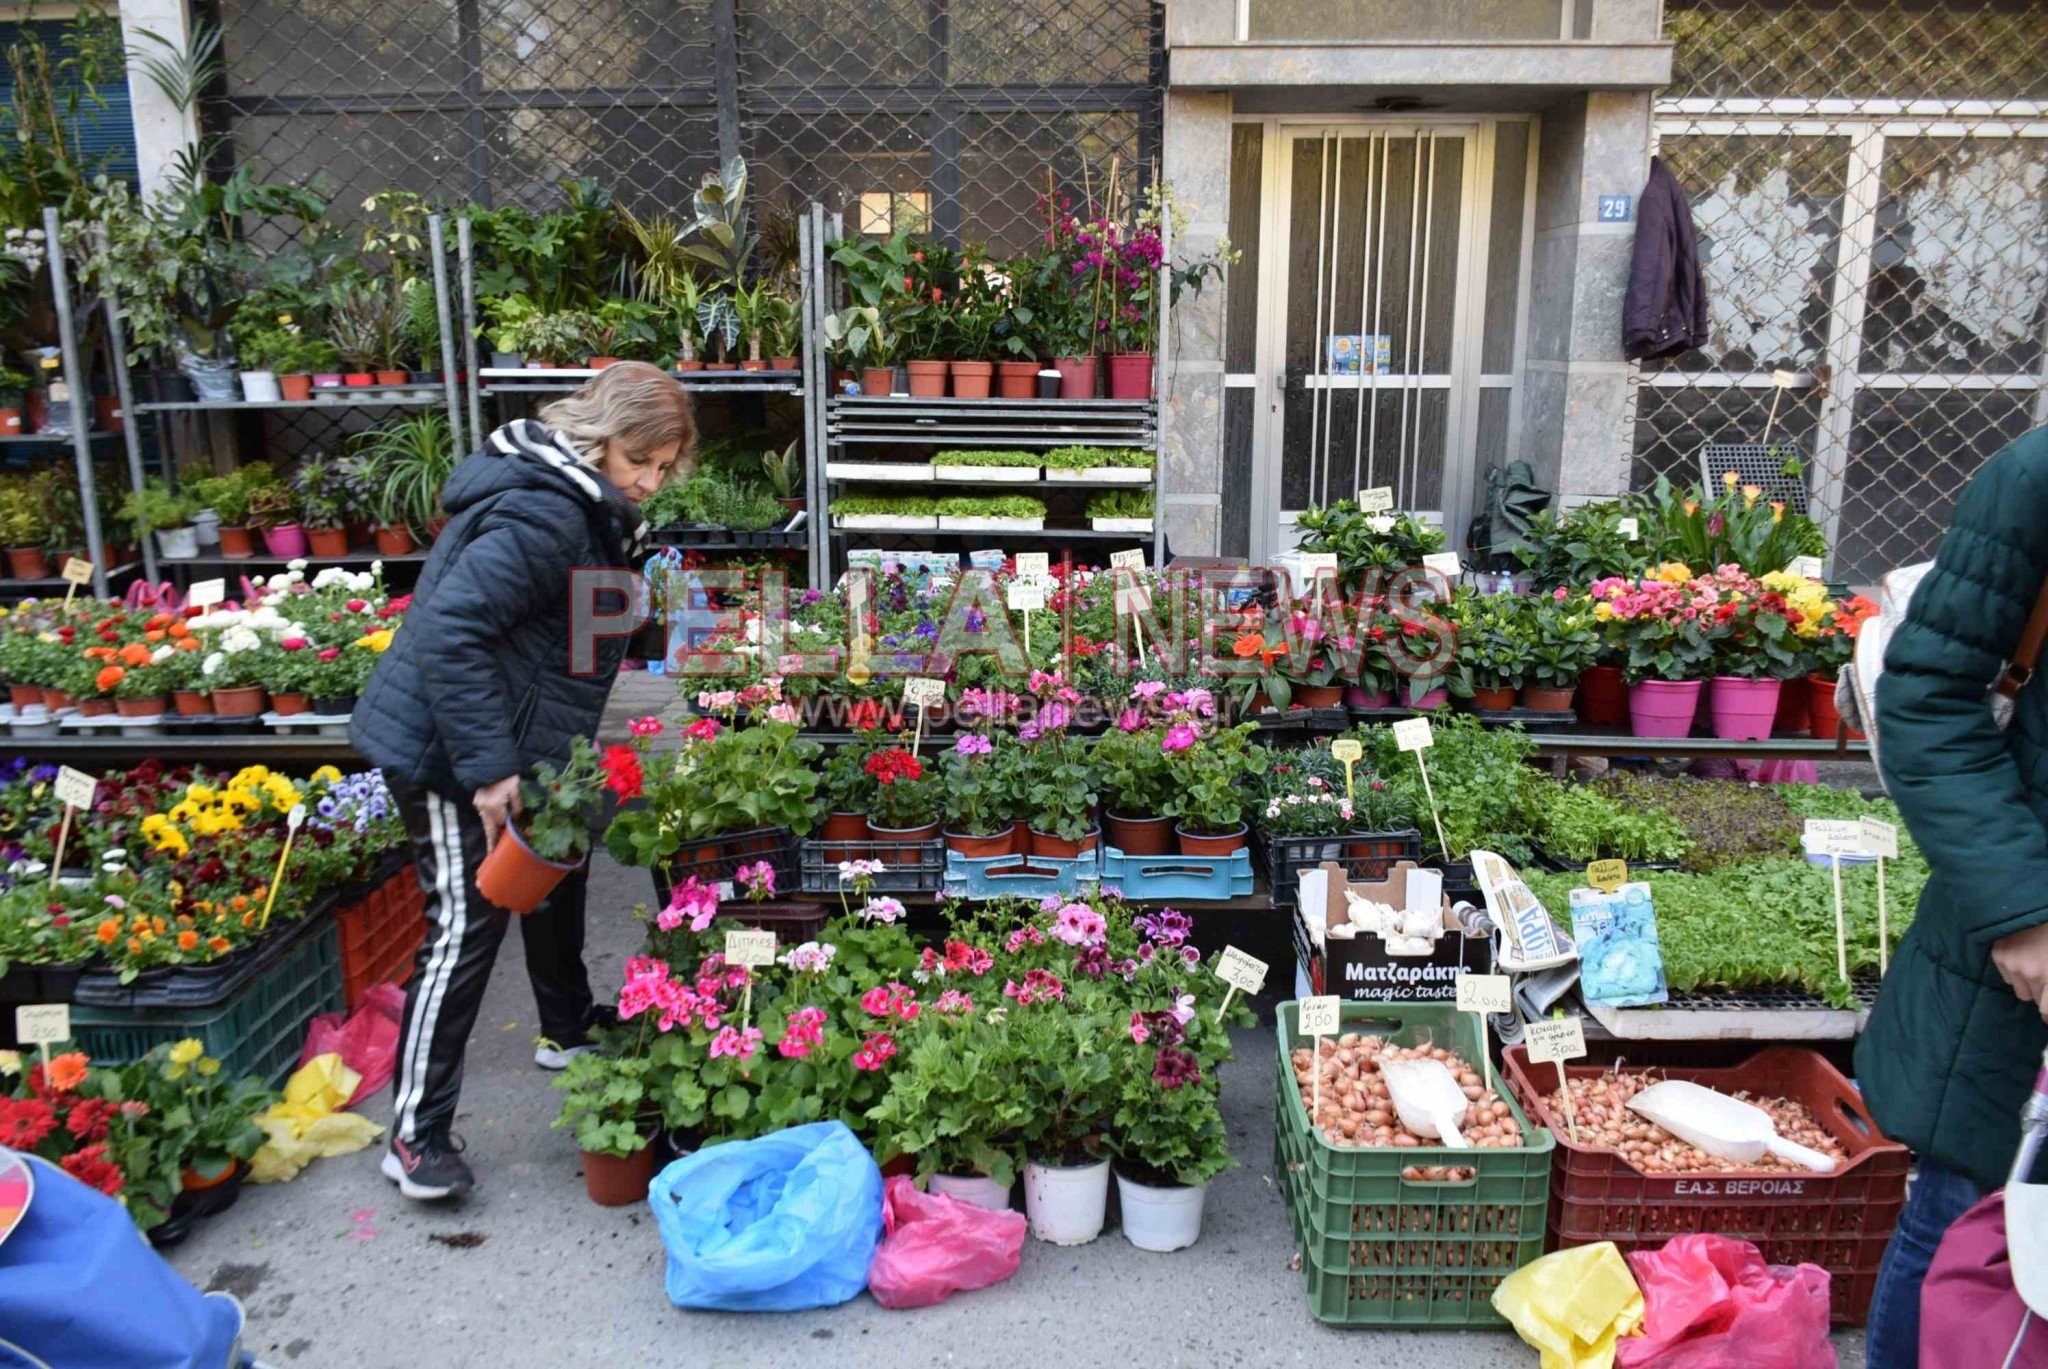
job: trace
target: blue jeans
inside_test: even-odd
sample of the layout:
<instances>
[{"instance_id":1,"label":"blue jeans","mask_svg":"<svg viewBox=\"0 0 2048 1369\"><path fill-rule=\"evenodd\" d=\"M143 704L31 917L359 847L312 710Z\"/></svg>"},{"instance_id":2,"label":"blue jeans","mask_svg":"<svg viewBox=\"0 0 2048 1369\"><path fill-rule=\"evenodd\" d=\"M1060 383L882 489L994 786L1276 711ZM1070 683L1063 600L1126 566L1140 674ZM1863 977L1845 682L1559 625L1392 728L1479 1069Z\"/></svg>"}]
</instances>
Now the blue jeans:
<instances>
[{"instance_id":1,"label":"blue jeans","mask_svg":"<svg viewBox=\"0 0 2048 1369\"><path fill-rule=\"evenodd\" d=\"M1924 1156L1919 1158L1909 1193L1883 1257L1866 1326L1866 1369L1914 1369L1919 1363L1920 1289L1939 1245L1948 1228L1988 1192L1971 1179L1943 1168Z\"/></svg>"}]
</instances>

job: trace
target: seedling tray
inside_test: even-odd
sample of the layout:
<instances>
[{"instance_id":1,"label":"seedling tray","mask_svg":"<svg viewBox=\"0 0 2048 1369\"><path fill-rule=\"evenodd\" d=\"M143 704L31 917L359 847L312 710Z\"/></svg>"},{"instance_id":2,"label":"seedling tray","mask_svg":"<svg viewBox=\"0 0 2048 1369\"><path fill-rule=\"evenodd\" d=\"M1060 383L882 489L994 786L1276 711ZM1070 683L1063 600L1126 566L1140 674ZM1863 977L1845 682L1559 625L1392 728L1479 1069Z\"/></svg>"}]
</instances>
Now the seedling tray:
<instances>
[{"instance_id":1,"label":"seedling tray","mask_svg":"<svg viewBox=\"0 0 2048 1369\"><path fill-rule=\"evenodd\" d=\"M1254 887L1250 851L1241 848L1227 856L1187 856L1183 855L1133 856L1109 846L1102 851L1101 883L1119 888L1127 899L1143 901L1160 900L1225 900L1248 895Z\"/></svg>"},{"instance_id":2,"label":"seedling tray","mask_svg":"<svg viewBox=\"0 0 2048 1369\"><path fill-rule=\"evenodd\" d=\"M831 840L809 837L798 842L802 889L804 893L838 895L842 890L838 867L843 861L879 859L885 868L871 877L874 891L886 893L931 893L940 890L946 871L946 849L942 838L912 843L879 843L868 840Z\"/></svg>"},{"instance_id":3,"label":"seedling tray","mask_svg":"<svg viewBox=\"0 0 2048 1369\"><path fill-rule=\"evenodd\" d=\"M1290 1065L1298 1004L1290 1000L1275 1009L1278 1056L1275 1160L1301 1253L1311 1314L1332 1325L1377 1327L1484 1328L1503 1324L1491 1304L1492 1291L1513 1270L1543 1254L1553 1138L1530 1121L1497 1077L1495 1087L1529 1142L1521 1147L1453 1150L1446 1147L1338 1147L1313 1128ZM1447 1005L1344 1004L1340 1021L1344 1031L1373 1032L1401 1045L1442 1044L1474 1063L1485 1046L1471 1017ZM1476 1177L1456 1182L1407 1181L1400 1176L1410 1165L1471 1167Z\"/></svg>"},{"instance_id":4,"label":"seedling tray","mask_svg":"<svg viewBox=\"0 0 2048 1369\"><path fill-rule=\"evenodd\" d=\"M1714 1232L1754 1242L1770 1264L1814 1263L1829 1272L1834 1322L1859 1326L1867 1317L1881 1259L1904 1201L1910 1156L1905 1147L1882 1136L1854 1086L1820 1055L1802 1047L1765 1048L1737 1066L1719 1068L1659 1067L1656 1073L1729 1093L1741 1091L1799 1101L1844 1148L1849 1158L1832 1174L1760 1170L1657 1176L1640 1171L1610 1147L1572 1143L1565 1119L1552 1115L1542 1096L1556 1087L1555 1065L1530 1063L1524 1046L1506 1049L1501 1071L1517 1099L1556 1137L1547 1227L1556 1249L1612 1240L1624 1252L1657 1248L1675 1235ZM1606 1067L1573 1065L1566 1070L1573 1079L1598 1076Z\"/></svg>"},{"instance_id":5,"label":"seedling tray","mask_svg":"<svg viewBox=\"0 0 2048 1369\"><path fill-rule=\"evenodd\" d=\"M947 851L943 892L948 896L981 900L1015 896L1073 895L1100 883L1102 863L1099 852L1090 852L1074 858L1012 855L972 859Z\"/></svg>"}]
</instances>

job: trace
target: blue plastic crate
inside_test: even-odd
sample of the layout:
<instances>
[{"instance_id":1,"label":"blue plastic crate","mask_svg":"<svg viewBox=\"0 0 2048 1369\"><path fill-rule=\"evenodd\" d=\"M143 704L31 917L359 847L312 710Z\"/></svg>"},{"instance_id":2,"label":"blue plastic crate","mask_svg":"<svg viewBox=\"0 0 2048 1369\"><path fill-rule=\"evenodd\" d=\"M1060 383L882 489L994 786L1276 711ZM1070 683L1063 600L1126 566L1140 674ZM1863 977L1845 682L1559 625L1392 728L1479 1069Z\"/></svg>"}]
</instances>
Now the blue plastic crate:
<instances>
[{"instance_id":1,"label":"blue plastic crate","mask_svg":"<svg viewBox=\"0 0 2048 1369\"><path fill-rule=\"evenodd\" d=\"M1227 856L1188 856L1176 854L1153 856L1127 855L1112 846L1103 851L1101 883L1119 888L1125 898L1132 900L1225 900L1250 894L1253 887L1250 850L1241 848Z\"/></svg>"},{"instance_id":2,"label":"blue plastic crate","mask_svg":"<svg viewBox=\"0 0 2048 1369\"><path fill-rule=\"evenodd\" d=\"M943 893L947 896L981 900L1013 896L1040 897L1049 894L1074 895L1101 882L1101 859L1099 852L1090 852L1074 858L1010 855L972 859L949 850L947 854Z\"/></svg>"}]
</instances>

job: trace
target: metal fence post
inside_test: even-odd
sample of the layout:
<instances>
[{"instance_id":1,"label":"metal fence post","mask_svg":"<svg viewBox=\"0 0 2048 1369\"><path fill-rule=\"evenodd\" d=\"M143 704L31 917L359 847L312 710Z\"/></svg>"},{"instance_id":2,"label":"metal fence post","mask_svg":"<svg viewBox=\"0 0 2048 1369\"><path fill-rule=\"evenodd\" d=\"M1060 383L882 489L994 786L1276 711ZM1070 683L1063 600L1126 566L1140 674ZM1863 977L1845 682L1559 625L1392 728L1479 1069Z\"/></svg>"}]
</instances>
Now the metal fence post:
<instances>
[{"instance_id":1,"label":"metal fence post","mask_svg":"<svg viewBox=\"0 0 2048 1369\"><path fill-rule=\"evenodd\" d=\"M72 422L72 443L78 472L80 500L88 553L93 563L94 592L103 599L108 595L106 557L95 490L88 408L84 399L87 380L78 351L69 273L62 242L60 220L57 209L47 206L42 213L54 306L58 323L60 350Z\"/></svg>"}]
</instances>

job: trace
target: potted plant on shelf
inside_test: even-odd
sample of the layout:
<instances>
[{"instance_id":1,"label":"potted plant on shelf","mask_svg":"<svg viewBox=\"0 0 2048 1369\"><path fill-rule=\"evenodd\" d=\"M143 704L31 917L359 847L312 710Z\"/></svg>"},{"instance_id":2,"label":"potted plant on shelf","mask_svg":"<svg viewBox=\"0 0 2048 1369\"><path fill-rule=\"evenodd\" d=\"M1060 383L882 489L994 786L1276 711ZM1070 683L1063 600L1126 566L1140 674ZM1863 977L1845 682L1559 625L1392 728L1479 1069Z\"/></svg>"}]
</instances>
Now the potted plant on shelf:
<instances>
[{"instance_id":1,"label":"potted plant on shelf","mask_svg":"<svg viewBox=\"0 0 2048 1369\"><path fill-rule=\"evenodd\" d=\"M265 667L265 645L255 631L244 626L238 631L232 626L217 633L210 631L202 659L200 681L210 700L213 714L221 718L253 718L263 714L267 697L262 682Z\"/></svg>"},{"instance_id":2,"label":"potted plant on shelf","mask_svg":"<svg viewBox=\"0 0 2048 1369\"><path fill-rule=\"evenodd\" d=\"M648 1118L659 1107L652 1096L655 1062L651 1057L615 1057L588 1050L573 1056L553 1085L565 1094L554 1128L570 1127L581 1154L587 1193L593 1202L607 1206L624 1206L644 1201L655 1170L654 1127Z\"/></svg>"},{"instance_id":3,"label":"potted plant on shelf","mask_svg":"<svg viewBox=\"0 0 2048 1369\"><path fill-rule=\"evenodd\" d=\"M1603 648L1587 599L1541 592L1524 601L1522 618L1526 636L1527 668L1520 695L1521 707L1543 712L1561 712L1571 710L1579 678L1598 660Z\"/></svg>"},{"instance_id":4,"label":"potted plant on shelf","mask_svg":"<svg viewBox=\"0 0 2048 1369\"><path fill-rule=\"evenodd\" d=\"M1784 680L1801 678L1806 673L1804 645L1793 631L1783 594L1765 588L1745 573L1725 566L1709 578L1721 600L1713 609L1708 635L1713 654L1713 681L1709 704L1715 736L1729 740L1762 740L1769 737L1778 711L1778 697Z\"/></svg>"},{"instance_id":5,"label":"potted plant on shelf","mask_svg":"<svg viewBox=\"0 0 2048 1369\"><path fill-rule=\"evenodd\" d=\"M772 293L765 304L763 321L766 345L769 350L769 369L778 372L795 372L801 368L802 332L800 300L787 294Z\"/></svg>"},{"instance_id":6,"label":"potted plant on shelf","mask_svg":"<svg viewBox=\"0 0 2048 1369\"><path fill-rule=\"evenodd\" d=\"M346 521L350 512L362 502L363 493L351 468L343 462L316 452L303 459L291 478L312 557L345 558L350 550Z\"/></svg>"},{"instance_id":7,"label":"potted plant on shelf","mask_svg":"<svg viewBox=\"0 0 2048 1369\"><path fill-rule=\"evenodd\" d=\"M982 732L961 732L941 763L946 848L969 858L985 858L1019 853L1019 825L1016 819L1016 749Z\"/></svg>"},{"instance_id":8,"label":"potted plant on shelf","mask_svg":"<svg viewBox=\"0 0 2048 1369\"><path fill-rule=\"evenodd\" d=\"M1166 730L1145 724L1134 709L1125 716L1135 725L1126 730L1121 720L1094 743L1091 754L1103 798L1105 835L1109 845L1127 855L1156 856L1173 852L1172 817L1166 815L1173 782L1166 752L1160 746Z\"/></svg>"},{"instance_id":9,"label":"potted plant on shelf","mask_svg":"<svg viewBox=\"0 0 2048 1369\"><path fill-rule=\"evenodd\" d=\"M664 312L671 334L675 339L672 369L681 372L697 372L705 367L699 352L704 340L703 330L697 316L704 299L704 290L693 274L678 274L666 302Z\"/></svg>"},{"instance_id":10,"label":"potted plant on shelf","mask_svg":"<svg viewBox=\"0 0 2048 1369\"><path fill-rule=\"evenodd\" d=\"M261 529L267 553L273 557L288 560L304 556L308 548L303 527L297 520L297 499L290 486L280 479L269 477L249 485L247 515L252 525Z\"/></svg>"},{"instance_id":11,"label":"potted plant on shelf","mask_svg":"<svg viewBox=\"0 0 2048 1369\"><path fill-rule=\"evenodd\" d=\"M876 783L874 805L869 820L869 831L879 857L887 863L910 864L917 860L914 853L890 847L927 841L938 835L941 792L934 776L927 775L921 758L901 747L886 747L870 752L862 767Z\"/></svg>"},{"instance_id":12,"label":"potted plant on shelf","mask_svg":"<svg viewBox=\"0 0 2048 1369\"><path fill-rule=\"evenodd\" d=\"M864 768L865 754L857 747L842 747L826 758L821 768L821 781L818 795L826 815L818 834L822 840L834 842L865 842L869 834L868 814L873 811L876 781ZM866 849L851 852L834 852L840 855L867 855Z\"/></svg>"},{"instance_id":13,"label":"potted plant on shelf","mask_svg":"<svg viewBox=\"0 0 2048 1369\"><path fill-rule=\"evenodd\" d=\"M770 282L760 280L750 287L735 287L731 299L737 329L746 346L746 354L740 365L743 370L762 371L768 369L768 362L763 352L773 297Z\"/></svg>"},{"instance_id":14,"label":"potted plant on shelf","mask_svg":"<svg viewBox=\"0 0 2048 1369\"><path fill-rule=\"evenodd\" d=\"M1812 737L1833 740L1841 729L1840 715L1835 702L1838 673L1853 659L1857 637L1864 622L1878 613L1878 606L1865 596L1858 595L1832 602L1810 641L1810 671L1802 683L1808 689L1809 723ZM1848 736L1860 740L1864 734L1852 728Z\"/></svg>"},{"instance_id":15,"label":"potted plant on shelf","mask_svg":"<svg viewBox=\"0 0 2048 1369\"><path fill-rule=\"evenodd\" d=\"M367 633L365 638L326 647L314 646L309 653L313 659L304 685L311 712L328 717L339 717L351 714L382 650Z\"/></svg>"},{"instance_id":16,"label":"potted plant on shelf","mask_svg":"<svg viewBox=\"0 0 2048 1369\"><path fill-rule=\"evenodd\" d=\"M401 349L405 313L402 289L397 283L344 277L334 288L328 306L333 343L345 369L344 385L357 388L405 383L406 376L396 368Z\"/></svg>"},{"instance_id":17,"label":"potted plant on shelf","mask_svg":"<svg viewBox=\"0 0 2048 1369\"><path fill-rule=\"evenodd\" d=\"M1287 622L1288 635L1280 643L1287 650L1274 661L1275 672L1286 682L1288 696L1285 704L1289 710L1338 707L1344 702L1341 675L1342 656L1328 637L1320 619L1310 612L1296 609L1290 612ZM1118 492L1119 498L1135 492ZM1149 505L1150 495L1143 496Z\"/></svg>"},{"instance_id":18,"label":"potted plant on shelf","mask_svg":"<svg viewBox=\"0 0 2048 1369\"><path fill-rule=\"evenodd\" d=\"M10 572L16 580L37 581L50 578L50 567L42 546L51 531L42 496L26 481L10 481L0 487L0 545L5 547Z\"/></svg>"},{"instance_id":19,"label":"potted plant on shelf","mask_svg":"<svg viewBox=\"0 0 2048 1369\"><path fill-rule=\"evenodd\" d=\"M1257 725L1247 724L1201 732L1199 720L1188 717L1174 723L1161 740L1175 788L1165 810L1177 819L1174 830L1183 856L1228 856L1244 847L1248 828L1245 818L1248 802L1245 782L1262 771L1266 762L1263 750L1254 750L1250 739Z\"/></svg>"},{"instance_id":20,"label":"potted plant on shelf","mask_svg":"<svg viewBox=\"0 0 2048 1369\"><path fill-rule=\"evenodd\" d=\"M171 707L181 717L205 716L213 711L203 675L204 652L198 648L188 649L180 647L161 666L170 696ZM180 641L198 641L188 633Z\"/></svg>"},{"instance_id":21,"label":"potted plant on shelf","mask_svg":"<svg viewBox=\"0 0 2048 1369\"><path fill-rule=\"evenodd\" d=\"M107 665L100 673L103 691L112 694L116 712L123 717L140 719L161 718L169 706L170 674L162 667L176 651L176 647L165 644L160 646L163 662L155 660L157 653L144 648L144 657L137 663ZM119 673L110 680L105 680L109 671Z\"/></svg>"},{"instance_id":22,"label":"potted plant on shelf","mask_svg":"<svg viewBox=\"0 0 2048 1369\"><path fill-rule=\"evenodd\" d=\"M658 882L680 883L684 874L695 874L709 882L730 877L733 868L781 848L792 835L806 835L815 824L819 744L800 737L793 723L762 721L744 728L725 727L716 718L704 718L684 729L684 744L675 751L649 754L643 763L646 803L621 810L606 829L604 841L617 861L658 871Z\"/></svg>"},{"instance_id":23,"label":"potted plant on shelf","mask_svg":"<svg viewBox=\"0 0 2048 1369\"><path fill-rule=\"evenodd\" d=\"M255 548L248 516L249 497L252 489L272 480L269 463L260 461L251 463L227 475L204 475L190 482L191 497L202 509L211 510L215 516L220 555L239 559L254 556Z\"/></svg>"},{"instance_id":24,"label":"potted plant on shelf","mask_svg":"<svg viewBox=\"0 0 2048 1369\"><path fill-rule=\"evenodd\" d=\"M1148 534L1154 530L1154 499L1150 490L1106 490L1090 496L1085 507L1085 513L1094 531Z\"/></svg>"},{"instance_id":25,"label":"potted plant on shelf","mask_svg":"<svg viewBox=\"0 0 2048 1369\"><path fill-rule=\"evenodd\" d=\"M498 370L524 369L526 359L520 350L521 330L526 321L538 313L538 307L531 298L521 292L483 301L486 322L482 330L492 349L490 368Z\"/></svg>"},{"instance_id":26,"label":"potted plant on shelf","mask_svg":"<svg viewBox=\"0 0 2048 1369\"><path fill-rule=\"evenodd\" d=\"M634 757L631 747L613 747L602 753L587 739L578 737L567 762L559 769L543 761L520 785L522 808L476 871L477 890L494 905L521 916L533 912L569 872L583 864L609 789L622 801L639 796L638 774L631 775L634 784L626 785L617 756Z\"/></svg>"},{"instance_id":27,"label":"potted plant on shelf","mask_svg":"<svg viewBox=\"0 0 2048 1369\"><path fill-rule=\"evenodd\" d=\"M1072 859L1096 849L1101 835L1093 815L1097 804L1096 773L1088 745L1070 733L1073 700L1061 696L1074 692L1056 679L1053 685L1041 691L1036 716L1021 728L1016 801L1025 816L1032 855L1053 859Z\"/></svg>"},{"instance_id":28,"label":"potted plant on shelf","mask_svg":"<svg viewBox=\"0 0 2048 1369\"><path fill-rule=\"evenodd\" d=\"M152 479L140 490L131 492L124 501L119 515L135 527L139 535L156 534L159 553L164 559L193 559L199 555L196 530L189 525L193 506L188 498L170 490L159 480Z\"/></svg>"},{"instance_id":29,"label":"potted plant on shelf","mask_svg":"<svg viewBox=\"0 0 2048 1369\"><path fill-rule=\"evenodd\" d=\"M1624 671L1629 687L1629 710L1633 736L1682 737L1690 734L1698 708L1699 695L1714 654L1701 621L1684 613L1691 604L1690 571L1675 564L1637 582L1616 578L1596 582L1590 589L1596 620L1615 624L1616 638L1627 656Z\"/></svg>"},{"instance_id":30,"label":"potted plant on shelf","mask_svg":"<svg viewBox=\"0 0 2048 1369\"><path fill-rule=\"evenodd\" d=\"M262 684L269 698L271 711L280 716L295 716L312 713L311 693L317 677L317 653L310 640L294 633L261 648L259 662Z\"/></svg>"},{"instance_id":31,"label":"potted plant on shelf","mask_svg":"<svg viewBox=\"0 0 2048 1369\"><path fill-rule=\"evenodd\" d=\"M30 376L0 364L0 438L24 435L23 410L24 401L30 385Z\"/></svg>"},{"instance_id":32,"label":"potted plant on shelf","mask_svg":"<svg viewBox=\"0 0 2048 1369\"><path fill-rule=\"evenodd\" d=\"M761 465L776 499L786 513L793 514L804 509L807 501L803 486L803 463L799 451L803 439L796 438L780 451L771 448L761 454Z\"/></svg>"},{"instance_id":33,"label":"potted plant on shelf","mask_svg":"<svg viewBox=\"0 0 2048 1369\"><path fill-rule=\"evenodd\" d=\"M393 419L363 433L356 451L366 462L374 485L368 508L376 527L376 544L380 556L400 556L414 550L414 528L433 529L440 516L439 493L457 462L446 416L429 408L411 416Z\"/></svg>"},{"instance_id":34,"label":"potted plant on shelf","mask_svg":"<svg viewBox=\"0 0 2048 1369\"><path fill-rule=\"evenodd\" d=\"M954 397L988 399L996 367L991 359L993 333L1002 311L980 272L970 269L963 273L962 282L947 311L947 328L953 357L949 366Z\"/></svg>"},{"instance_id":35,"label":"potted plant on shelf","mask_svg":"<svg viewBox=\"0 0 2048 1369\"><path fill-rule=\"evenodd\" d=\"M1262 837L1275 845L1273 854L1284 856L1290 869L1310 868L1325 861L1391 860L1401 855L1418 835L1414 828L1415 815L1402 796L1366 762L1352 767L1348 793L1345 769L1324 746L1271 756L1253 816Z\"/></svg>"},{"instance_id":36,"label":"potted plant on shelf","mask_svg":"<svg viewBox=\"0 0 2048 1369\"><path fill-rule=\"evenodd\" d=\"M898 337L875 306L850 306L824 318L824 332L828 345L836 349L835 360L842 360L850 366L861 365L860 390L866 396L887 396L893 392Z\"/></svg>"},{"instance_id":37,"label":"potted plant on shelf","mask_svg":"<svg viewBox=\"0 0 2048 1369\"><path fill-rule=\"evenodd\" d=\"M1521 599L1511 595L1478 595L1465 599L1460 606L1454 671L1461 686L1469 691L1470 704L1477 711L1505 711L1513 708L1526 671L1527 656L1526 643L1519 625Z\"/></svg>"}]
</instances>

